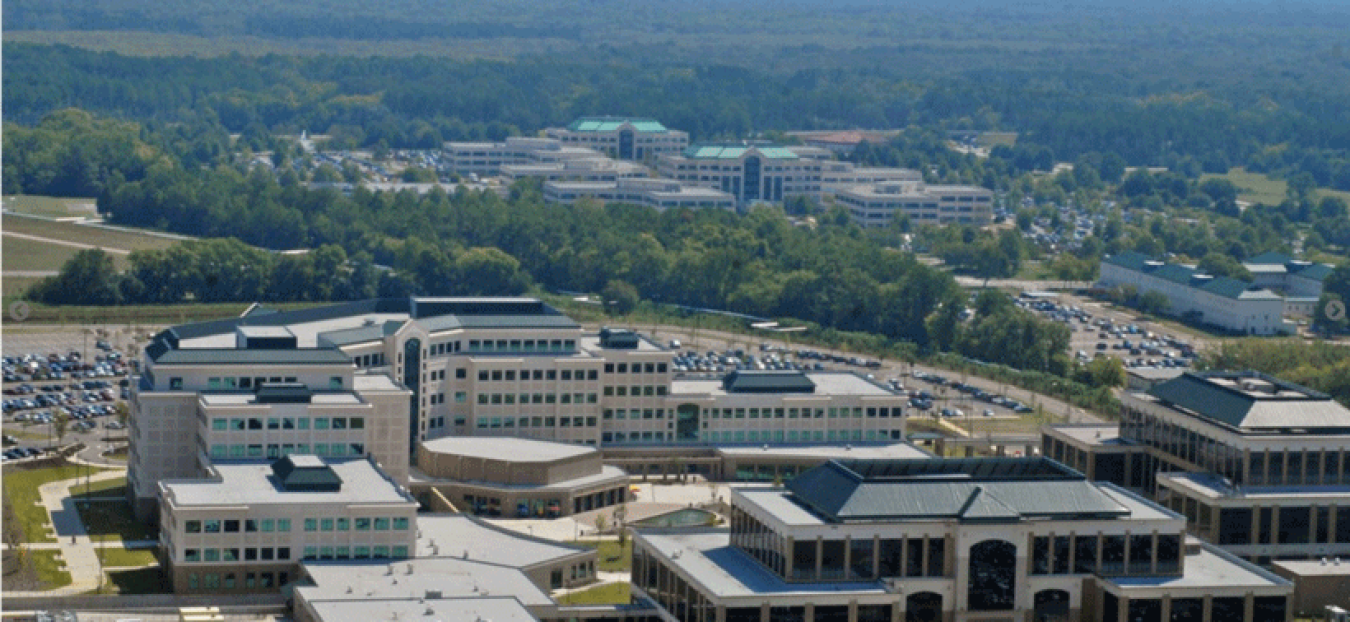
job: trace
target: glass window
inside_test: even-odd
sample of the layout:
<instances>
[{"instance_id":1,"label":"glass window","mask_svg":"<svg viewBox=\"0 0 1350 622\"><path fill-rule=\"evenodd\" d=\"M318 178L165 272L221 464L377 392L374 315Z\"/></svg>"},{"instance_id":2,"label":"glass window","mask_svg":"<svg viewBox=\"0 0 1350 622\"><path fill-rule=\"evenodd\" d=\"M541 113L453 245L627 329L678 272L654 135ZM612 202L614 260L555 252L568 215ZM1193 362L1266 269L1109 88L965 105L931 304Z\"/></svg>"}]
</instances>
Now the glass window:
<instances>
[{"instance_id":1,"label":"glass window","mask_svg":"<svg viewBox=\"0 0 1350 622\"><path fill-rule=\"evenodd\" d=\"M1096 571L1096 566L1098 550L1098 538L1094 535L1088 536L1077 536L1075 539L1075 554L1074 567L1076 573L1092 573Z\"/></svg>"},{"instance_id":2,"label":"glass window","mask_svg":"<svg viewBox=\"0 0 1350 622\"><path fill-rule=\"evenodd\" d=\"M365 531L370 530L371 524L371 519L367 517L359 517L354 519L355 525L355 529L359 531Z\"/></svg>"},{"instance_id":3,"label":"glass window","mask_svg":"<svg viewBox=\"0 0 1350 622\"><path fill-rule=\"evenodd\" d=\"M289 532L291 528L291 519L277 519L276 523L278 532Z\"/></svg>"},{"instance_id":4,"label":"glass window","mask_svg":"<svg viewBox=\"0 0 1350 622\"><path fill-rule=\"evenodd\" d=\"M202 533L202 521L198 520L189 520L185 522L185 533Z\"/></svg>"},{"instance_id":5,"label":"glass window","mask_svg":"<svg viewBox=\"0 0 1350 622\"><path fill-rule=\"evenodd\" d=\"M390 529L390 519L388 518L379 517L374 519L374 529L382 531Z\"/></svg>"},{"instance_id":6,"label":"glass window","mask_svg":"<svg viewBox=\"0 0 1350 622\"><path fill-rule=\"evenodd\" d=\"M216 520L203 520L203 529L204 533L220 533L222 525L220 520Z\"/></svg>"},{"instance_id":7,"label":"glass window","mask_svg":"<svg viewBox=\"0 0 1350 622\"><path fill-rule=\"evenodd\" d=\"M350 530L350 519L346 518L337 518L336 521L336 531L346 531Z\"/></svg>"},{"instance_id":8,"label":"glass window","mask_svg":"<svg viewBox=\"0 0 1350 622\"><path fill-rule=\"evenodd\" d=\"M304 531L309 532L313 532L318 530L318 523L317 519L311 518L305 518L304 521Z\"/></svg>"},{"instance_id":9,"label":"glass window","mask_svg":"<svg viewBox=\"0 0 1350 622\"><path fill-rule=\"evenodd\" d=\"M405 517L397 517L393 519L393 529L398 530L407 530L409 527L409 519Z\"/></svg>"}]
</instances>

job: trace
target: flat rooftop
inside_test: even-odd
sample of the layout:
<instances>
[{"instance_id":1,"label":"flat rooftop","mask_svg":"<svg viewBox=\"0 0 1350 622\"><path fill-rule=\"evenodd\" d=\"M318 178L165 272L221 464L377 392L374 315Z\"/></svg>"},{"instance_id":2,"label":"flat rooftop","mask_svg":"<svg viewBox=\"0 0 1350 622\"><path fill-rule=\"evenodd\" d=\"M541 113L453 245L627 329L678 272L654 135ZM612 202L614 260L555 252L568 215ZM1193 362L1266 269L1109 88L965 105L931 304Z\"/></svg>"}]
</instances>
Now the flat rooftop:
<instances>
[{"instance_id":1,"label":"flat rooftop","mask_svg":"<svg viewBox=\"0 0 1350 622\"><path fill-rule=\"evenodd\" d=\"M455 483L492 489L504 490L529 491L540 493L552 491L563 493L598 484L627 482L628 474L621 468L608 465L602 465L599 472L581 477L544 484L507 484L496 482L473 480L456 480L432 478L416 467L410 468L410 481L418 483Z\"/></svg>"},{"instance_id":2,"label":"flat rooftop","mask_svg":"<svg viewBox=\"0 0 1350 622\"><path fill-rule=\"evenodd\" d=\"M244 406L248 405L269 406L275 406L279 404L258 402L256 395L251 392L232 392L228 393L200 393L200 400L204 406ZM357 395L351 392L324 392L312 394L309 404L314 405L347 406L354 406L366 404Z\"/></svg>"},{"instance_id":3,"label":"flat rooftop","mask_svg":"<svg viewBox=\"0 0 1350 622\"><path fill-rule=\"evenodd\" d=\"M326 503L413 504L414 500L405 494L390 480L366 459L325 459L326 463L341 480L341 488L334 492L305 492L284 490L275 476L272 463L215 461L213 465L221 480L169 480L159 483L172 498L176 507L273 504L322 504Z\"/></svg>"},{"instance_id":4,"label":"flat rooftop","mask_svg":"<svg viewBox=\"0 0 1350 622\"><path fill-rule=\"evenodd\" d=\"M1171 472L1158 474L1158 481L1166 483L1169 487L1189 492L1197 496L1214 500L1232 497L1238 497L1249 500L1298 498L1303 499L1343 499L1350 498L1350 485L1343 484L1333 485L1318 485L1314 484L1263 486L1243 485L1236 489L1223 479L1213 474L1201 473Z\"/></svg>"},{"instance_id":5,"label":"flat rooftop","mask_svg":"<svg viewBox=\"0 0 1350 622\"><path fill-rule=\"evenodd\" d=\"M496 622L537 622L538 618L512 596L492 597L446 598L424 600L406 596L398 599L364 600L326 600L310 603L318 620L322 622L335 622L353 620L398 620L471 621L478 620Z\"/></svg>"},{"instance_id":6,"label":"flat rooftop","mask_svg":"<svg viewBox=\"0 0 1350 622\"><path fill-rule=\"evenodd\" d=\"M1119 435L1119 427L1115 424L1105 424L1099 425L1092 424L1088 425L1074 425L1054 426L1050 428L1055 432L1081 444L1090 446L1127 445L1134 444L1122 439Z\"/></svg>"},{"instance_id":7,"label":"flat rooftop","mask_svg":"<svg viewBox=\"0 0 1350 622\"><path fill-rule=\"evenodd\" d=\"M653 342L645 336L638 334L637 343L637 348L613 350L601 346L599 334L585 334L578 341L579 348L584 351L599 354L609 351L638 352L650 353L669 352L667 348Z\"/></svg>"},{"instance_id":8,"label":"flat rooftop","mask_svg":"<svg viewBox=\"0 0 1350 622\"><path fill-rule=\"evenodd\" d=\"M878 594L886 593L879 582L835 582L789 583L768 570L744 552L729 545L729 530L685 531L681 533L640 530L634 538L640 538L665 558L665 562L681 569L707 592L719 598L754 597L770 597L776 594L793 595L853 593Z\"/></svg>"},{"instance_id":9,"label":"flat rooftop","mask_svg":"<svg viewBox=\"0 0 1350 622\"><path fill-rule=\"evenodd\" d=\"M739 459L764 458L810 458L839 459L854 458L877 459L915 459L932 458L930 454L908 443L897 443L888 445L857 446L851 445L824 445L802 446L769 445L755 446L722 446L716 448L716 454Z\"/></svg>"},{"instance_id":10,"label":"flat rooftop","mask_svg":"<svg viewBox=\"0 0 1350 622\"><path fill-rule=\"evenodd\" d=\"M1201 544L1198 553L1186 555L1183 564L1184 568L1182 576L1130 576L1102 578L1103 583L1118 588L1122 591L1166 589L1170 590L1193 589L1199 592L1219 592L1227 594L1245 589L1279 587L1292 587L1291 583L1269 572L1242 561L1207 544ZM1187 544L1192 545L1199 541L1188 538Z\"/></svg>"},{"instance_id":11,"label":"flat rooftop","mask_svg":"<svg viewBox=\"0 0 1350 622\"><path fill-rule=\"evenodd\" d=\"M491 562L497 565L518 568L526 568L588 553L595 549L570 546L542 538L536 538L506 530L466 515L429 514L418 517L417 558L447 557Z\"/></svg>"},{"instance_id":12,"label":"flat rooftop","mask_svg":"<svg viewBox=\"0 0 1350 622\"><path fill-rule=\"evenodd\" d=\"M439 454L451 454L465 457L527 463L551 462L590 455L598 455L598 450L588 446L572 444L520 438L500 437L458 437L449 436L422 442L422 449Z\"/></svg>"},{"instance_id":13,"label":"flat rooftop","mask_svg":"<svg viewBox=\"0 0 1350 622\"><path fill-rule=\"evenodd\" d=\"M296 588L296 592L311 602L322 601L338 601L350 603L384 599L407 599L415 602L430 592L440 592L442 598L513 597L526 607L551 606L554 602L519 569L498 565L486 560L448 558L416 559L384 563L364 561L304 562L304 569L316 585Z\"/></svg>"},{"instance_id":14,"label":"flat rooftop","mask_svg":"<svg viewBox=\"0 0 1350 622\"><path fill-rule=\"evenodd\" d=\"M1272 566L1283 569L1293 575L1302 577L1319 576L1350 576L1350 560L1344 560L1337 558L1326 558L1315 560L1285 560L1272 562Z\"/></svg>"},{"instance_id":15,"label":"flat rooftop","mask_svg":"<svg viewBox=\"0 0 1350 622\"><path fill-rule=\"evenodd\" d=\"M784 393L778 394L793 398L807 398L825 396L899 397L897 393L859 375L849 372L807 372L806 377L816 386L813 393ZM755 401L762 395L776 395L771 393L729 393L723 387L722 377L706 378L676 377L672 382L671 395L705 395L709 394L720 397L743 397L750 401Z\"/></svg>"}]
</instances>

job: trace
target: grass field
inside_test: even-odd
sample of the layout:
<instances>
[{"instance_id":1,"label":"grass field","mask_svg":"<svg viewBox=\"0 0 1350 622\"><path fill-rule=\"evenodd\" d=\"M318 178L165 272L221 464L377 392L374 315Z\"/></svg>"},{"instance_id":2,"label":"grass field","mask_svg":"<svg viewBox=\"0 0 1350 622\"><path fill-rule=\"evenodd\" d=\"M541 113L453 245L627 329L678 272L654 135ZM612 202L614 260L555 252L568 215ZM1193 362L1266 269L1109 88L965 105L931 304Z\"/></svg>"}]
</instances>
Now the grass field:
<instances>
[{"instance_id":1,"label":"grass field","mask_svg":"<svg viewBox=\"0 0 1350 622\"><path fill-rule=\"evenodd\" d=\"M100 501L76 504L81 520L84 524L91 540L103 542L116 541L154 540L159 536L153 528L135 519L132 509L126 501Z\"/></svg>"},{"instance_id":2,"label":"grass field","mask_svg":"<svg viewBox=\"0 0 1350 622\"><path fill-rule=\"evenodd\" d=\"M1014 132L982 132L975 141L982 147L990 148L1001 145L1010 147L1014 147L1018 135Z\"/></svg>"},{"instance_id":3,"label":"grass field","mask_svg":"<svg viewBox=\"0 0 1350 622\"><path fill-rule=\"evenodd\" d=\"M631 599L630 584L621 582L603 585L588 589L570 593L561 596L557 599L560 604L571 605L628 604Z\"/></svg>"},{"instance_id":4,"label":"grass field","mask_svg":"<svg viewBox=\"0 0 1350 622\"><path fill-rule=\"evenodd\" d=\"M59 569L65 565L60 558L58 551L30 551L26 553L31 557L38 579L43 585L43 589L53 589L69 585L72 581L70 572Z\"/></svg>"},{"instance_id":5,"label":"grass field","mask_svg":"<svg viewBox=\"0 0 1350 622\"><path fill-rule=\"evenodd\" d=\"M152 549L104 548L99 550L98 554L104 567L143 567L157 564L157 559Z\"/></svg>"},{"instance_id":6,"label":"grass field","mask_svg":"<svg viewBox=\"0 0 1350 622\"><path fill-rule=\"evenodd\" d=\"M87 488L89 496L96 497L124 496L126 483L126 477L93 482ZM86 494L86 486L83 484L78 484L70 487L71 494L77 499L83 498Z\"/></svg>"},{"instance_id":7,"label":"grass field","mask_svg":"<svg viewBox=\"0 0 1350 622\"><path fill-rule=\"evenodd\" d=\"M1202 179L1206 179L1218 177L1227 179L1239 188L1238 200L1254 203L1263 203L1269 205L1277 205L1286 199L1287 183L1283 180L1270 178L1263 174L1249 172L1240 167L1232 169L1225 175L1209 174L1202 175ZM1314 194L1319 198L1327 196L1337 196L1350 203L1350 192L1326 189L1318 189Z\"/></svg>"},{"instance_id":8,"label":"grass field","mask_svg":"<svg viewBox=\"0 0 1350 622\"><path fill-rule=\"evenodd\" d=\"M104 587L104 593L123 594L150 594L169 593L169 584L160 566L106 573L109 580Z\"/></svg>"},{"instance_id":9,"label":"grass field","mask_svg":"<svg viewBox=\"0 0 1350 622\"><path fill-rule=\"evenodd\" d=\"M597 569L601 571L621 572L631 570L632 552L632 542L630 538L621 549L617 541L612 540L592 541L574 541L569 544L598 549Z\"/></svg>"},{"instance_id":10,"label":"grass field","mask_svg":"<svg viewBox=\"0 0 1350 622\"><path fill-rule=\"evenodd\" d=\"M41 277L14 277L6 276L0 279L0 295L6 299L15 298L20 296L29 289L32 285L41 280Z\"/></svg>"},{"instance_id":11,"label":"grass field","mask_svg":"<svg viewBox=\"0 0 1350 622\"><path fill-rule=\"evenodd\" d=\"M85 474L86 468L68 464L63 466L26 470L7 466L4 475L4 494L12 509L23 531L25 541L31 543L55 542L54 538L47 534L50 518L46 509L37 505L40 500L39 487L49 482L67 479L72 479ZM96 474L101 469L95 469Z\"/></svg>"},{"instance_id":12,"label":"grass field","mask_svg":"<svg viewBox=\"0 0 1350 622\"><path fill-rule=\"evenodd\" d=\"M176 239L133 231L125 231L38 218L10 215L3 218L3 227L5 231L51 239L67 241L97 247L130 251L158 249L166 248L176 243ZM13 238L8 236L4 242L9 243Z\"/></svg>"},{"instance_id":13,"label":"grass field","mask_svg":"<svg viewBox=\"0 0 1350 622\"><path fill-rule=\"evenodd\" d=\"M54 217L96 216L97 212L95 198L70 198L23 195L10 195L2 198L4 210L18 213Z\"/></svg>"},{"instance_id":14,"label":"grass field","mask_svg":"<svg viewBox=\"0 0 1350 622\"><path fill-rule=\"evenodd\" d=\"M78 252L78 248L63 245L5 235L3 242L3 257L0 261L6 271L57 271ZM126 258L114 255L115 263L126 264ZM119 269L125 266L119 265Z\"/></svg>"}]
</instances>

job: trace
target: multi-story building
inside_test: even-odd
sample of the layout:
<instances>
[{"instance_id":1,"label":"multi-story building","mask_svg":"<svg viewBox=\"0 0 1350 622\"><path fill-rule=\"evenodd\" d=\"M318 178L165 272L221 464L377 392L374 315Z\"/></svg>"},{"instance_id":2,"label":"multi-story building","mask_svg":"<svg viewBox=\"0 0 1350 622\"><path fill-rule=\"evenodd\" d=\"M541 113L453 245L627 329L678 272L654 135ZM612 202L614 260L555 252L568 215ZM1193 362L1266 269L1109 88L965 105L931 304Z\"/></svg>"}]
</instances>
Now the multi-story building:
<instances>
[{"instance_id":1,"label":"multi-story building","mask_svg":"<svg viewBox=\"0 0 1350 622\"><path fill-rule=\"evenodd\" d=\"M557 139L528 137L509 137L501 142L446 142L443 147L449 172L467 176L472 175L493 176L501 174L505 166L537 166L564 163L574 160L587 162L608 161L601 153L593 149L565 144ZM587 165L573 165L581 168Z\"/></svg>"},{"instance_id":2,"label":"multi-story building","mask_svg":"<svg viewBox=\"0 0 1350 622\"><path fill-rule=\"evenodd\" d=\"M992 223L992 191L975 186L929 185L916 182L891 182L850 187L834 193L836 200L848 209L855 223L863 227L889 227L897 214L905 214L913 225L968 224L982 226Z\"/></svg>"},{"instance_id":3,"label":"multi-story building","mask_svg":"<svg viewBox=\"0 0 1350 622\"><path fill-rule=\"evenodd\" d=\"M1285 302L1281 296L1258 285L1227 277L1217 277L1199 272L1192 267L1156 261L1133 250L1102 259L1099 284L1106 288L1131 286L1140 294L1155 292L1165 296L1168 302L1166 313L1229 331L1251 335L1272 335L1292 332L1292 327L1284 322Z\"/></svg>"},{"instance_id":4,"label":"multi-story building","mask_svg":"<svg viewBox=\"0 0 1350 622\"><path fill-rule=\"evenodd\" d=\"M595 335L544 302L527 298L411 298L370 300L284 313L255 308L238 318L178 326L162 332L147 349L131 399L129 486L144 515L153 515L156 481L201 476L213 459L266 459L306 451L334 457L371 455L399 482L404 484L419 443L444 436L506 436L623 448L732 444L876 442L903 440L905 396L856 374L827 372L740 372L724 379L675 376L673 351L630 331L606 329Z\"/></svg>"},{"instance_id":5,"label":"multi-story building","mask_svg":"<svg viewBox=\"0 0 1350 622\"><path fill-rule=\"evenodd\" d=\"M239 321L178 326L165 331L145 350L140 376L132 386L129 417L128 494L139 517L153 519L158 481L205 476L214 459L275 459L289 453L312 453L325 457L372 456L396 480L407 481L408 392L383 375L357 374L351 357L330 348L297 347L296 336L283 326L251 326Z\"/></svg>"},{"instance_id":6,"label":"multi-story building","mask_svg":"<svg viewBox=\"0 0 1350 622\"><path fill-rule=\"evenodd\" d=\"M736 200L729 194L716 189L684 184L674 180L655 178L640 179L626 178L611 182L599 181L545 181L543 192L545 203L570 205L581 199L591 199L604 203L624 203L647 206L659 210L678 208L708 208L732 210L736 209Z\"/></svg>"},{"instance_id":7,"label":"multi-story building","mask_svg":"<svg viewBox=\"0 0 1350 622\"><path fill-rule=\"evenodd\" d=\"M1300 260L1282 253L1270 252L1244 260L1243 265L1253 276L1255 284L1283 294L1287 297L1316 299L1321 296L1324 281L1335 267L1331 265Z\"/></svg>"},{"instance_id":8,"label":"multi-story building","mask_svg":"<svg viewBox=\"0 0 1350 622\"><path fill-rule=\"evenodd\" d=\"M289 455L269 464L263 462L219 463L211 465L206 478L159 481L161 561L176 593L248 592L274 590L290 581L300 560L405 559L414 554L417 504L410 494L367 459L325 460L314 455Z\"/></svg>"},{"instance_id":9,"label":"multi-story building","mask_svg":"<svg viewBox=\"0 0 1350 622\"><path fill-rule=\"evenodd\" d=\"M504 182L508 184L523 178L536 178L548 182L562 182L586 184L616 185L628 180L644 180L650 177L651 170L640 164L601 157L593 158L575 158L561 161L526 164L503 164L499 170Z\"/></svg>"},{"instance_id":10,"label":"multi-story building","mask_svg":"<svg viewBox=\"0 0 1350 622\"><path fill-rule=\"evenodd\" d=\"M1186 518L1191 533L1263 566L1275 559L1301 559L1350 555L1350 411L1324 394L1254 372L1189 372L1144 391L1123 394L1120 426L1050 426L1043 430L1043 454L1086 472L1092 479L1111 482L1151 495Z\"/></svg>"},{"instance_id":11,"label":"multi-story building","mask_svg":"<svg viewBox=\"0 0 1350 622\"><path fill-rule=\"evenodd\" d=\"M659 122L651 119L618 117L582 117L564 128L551 128L544 131L547 136L568 145L593 149L620 160L652 161L659 155L679 153L689 146L689 138L686 132L669 129Z\"/></svg>"},{"instance_id":12,"label":"multi-story building","mask_svg":"<svg viewBox=\"0 0 1350 622\"><path fill-rule=\"evenodd\" d=\"M794 148L767 144L732 143L695 145L681 153L661 156L658 160L657 169L660 176L684 183L718 189L735 197L738 205L743 206L758 202L780 202L798 195L820 201L847 187L888 182L921 182L919 173L910 169L857 167L851 163L800 156Z\"/></svg>"},{"instance_id":13,"label":"multi-story building","mask_svg":"<svg viewBox=\"0 0 1350 622\"><path fill-rule=\"evenodd\" d=\"M1000 620L1167 620L1284 622L1289 619L1291 583L1211 546L1184 538L1185 518L1114 485L1093 483L1062 465L1044 458L833 461L801 474L781 488L737 488L732 491L730 530L640 530L634 539L632 582L634 595L656 601L672 619L684 622L860 622Z\"/></svg>"}]
</instances>

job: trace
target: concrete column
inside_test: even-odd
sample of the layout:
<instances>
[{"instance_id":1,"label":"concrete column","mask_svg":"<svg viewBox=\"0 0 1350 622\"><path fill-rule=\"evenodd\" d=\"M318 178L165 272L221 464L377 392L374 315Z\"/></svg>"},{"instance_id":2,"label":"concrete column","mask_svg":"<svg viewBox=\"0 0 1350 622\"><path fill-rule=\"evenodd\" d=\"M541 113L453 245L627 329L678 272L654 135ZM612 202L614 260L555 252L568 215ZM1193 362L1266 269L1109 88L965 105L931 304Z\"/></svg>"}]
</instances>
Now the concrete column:
<instances>
[{"instance_id":1,"label":"concrete column","mask_svg":"<svg viewBox=\"0 0 1350 622\"><path fill-rule=\"evenodd\" d=\"M1254 619L1254 594L1249 593L1244 596L1244 609L1243 620L1245 621Z\"/></svg>"},{"instance_id":2,"label":"concrete column","mask_svg":"<svg viewBox=\"0 0 1350 622\"><path fill-rule=\"evenodd\" d=\"M1207 622L1212 622L1212 595L1207 594L1202 599L1202 621Z\"/></svg>"},{"instance_id":3,"label":"concrete column","mask_svg":"<svg viewBox=\"0 0 1350 622\"><path fill-rule=\"evenodd\" d=\"M819 580L821 575L822 567L822 553L823 547L822 542L823 538L819 535L816 539L815 548L816 552L815 559L815 572L813 580Z\"/></svg>"},{"instance_id":4,"label":"concrete column","mask_svg":"<svg viewBox=\"0 0 1350 622\"><path fill-rule=\"evenodd\" d=\"M1170 613L1171 601L1172 599L1170 594L1163 594L1161 601L1161 607L1160 612L1161 616L1160 620L1171 620Z\"/></svg>"}]
</instances>

